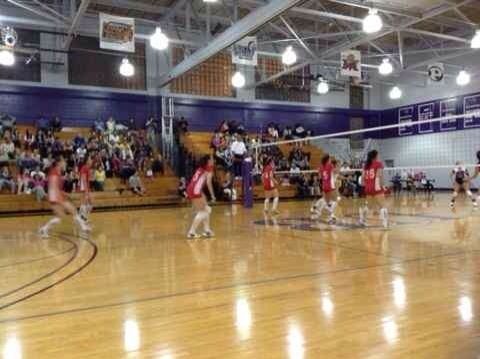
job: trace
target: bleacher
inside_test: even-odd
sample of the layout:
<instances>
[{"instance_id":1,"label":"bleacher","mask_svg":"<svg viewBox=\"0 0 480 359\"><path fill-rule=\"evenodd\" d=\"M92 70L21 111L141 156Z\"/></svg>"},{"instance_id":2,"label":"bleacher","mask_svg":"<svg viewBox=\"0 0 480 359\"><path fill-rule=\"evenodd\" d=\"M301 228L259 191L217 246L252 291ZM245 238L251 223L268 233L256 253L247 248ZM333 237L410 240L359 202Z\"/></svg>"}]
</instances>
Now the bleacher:
<instances>
[{"instance_id":1,"label":"bleacher","mask_svg":"<svg viewBox=\"0 0 480 359\"><path fill-rule=\"evenodd\" d=\"M93 201L95 209L114 209L132 207L166 205L179 203L180 199L177 193L178 179L167 165L164 163L165 175L151 179L141 178L146 190L145 196L140 196L133 194L119 178L107 178L105 182L103 192L92 192ZM25 194L12 194L7 190L3 190L0 195L0 215L16 213L27 213L48 211L50 207L47 201L37 202L33 195ZM78 134L87 136L89 132L89 128L64 128L61 132L57 133L58 137L63 140L73 139ZM79 205L80 197L80 193L73 193L68 195L75 204ZM24 134L28 127L32 132L34 127L18 126L17 128L21 134ZM10 165L11 173L15 174L16 166L13 164Z\"/></svg>"},{"instance_id":2,"label":"bleacher","mask_svg":"<svg viewBox=\"0 0 480 359\"><path fill-rule=\"evenodd\" d=\"M182 137L181 141L188 150L198 156L212 153L212 149L210 147L211 140L213 135L212 132L190 132ZM312 145L304 145L302 148L305 152L309 152L311 157L310 162L311 168L315 169L319 167L323 153L321 149ZM293 198L296 194L296 190L295 186L279 186L279 190L281 198ZM254 187L254 198L264 198L264 192L263 187L261 184ZM278 147L287 158L293 146L287 144L283 144ZM223 181L225 175L224 171L217 169L216 173L217 179L220 183ZM241 194L241 184L237 188L237 193Z\"/></svg>"}]
</instances>

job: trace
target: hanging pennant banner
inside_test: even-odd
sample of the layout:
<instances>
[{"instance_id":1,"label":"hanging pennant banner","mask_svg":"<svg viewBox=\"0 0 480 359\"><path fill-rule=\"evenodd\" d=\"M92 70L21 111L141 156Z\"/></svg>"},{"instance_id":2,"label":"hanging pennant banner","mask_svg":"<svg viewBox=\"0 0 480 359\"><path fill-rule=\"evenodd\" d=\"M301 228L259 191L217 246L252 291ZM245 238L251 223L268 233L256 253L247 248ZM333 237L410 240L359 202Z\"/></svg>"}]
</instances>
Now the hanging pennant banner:
<instances>
[{"instance_id":1,"label":"hanging pennant banner","mask_svg":"<svg viewBox=\"0 0 480 359\"><path fill-rule=\"evenodd\" d=\"M133 18L120 17L102 13L101 12L99 17L100 21L100 48L105 49L127 52L135 52L135 23Z\"/></svg>"},{"instance_id":2,"label":"hanging pennant banner","mask_svg":"<svg viewBox=\"0 0 480 359\"><path fill-rule=\"evenodd\" d=\"M254 66L257 66L258 59L257 44L257 38L253 36L248 36L239 41L233 45L232 52L232 62L235 64Z\"/></svg>"},{"instance_id":3,"label":"hanging pennant banner","mask_svg":"<svg viewBox=\"0 0 480 359\"><path fill-rule=\"evenodd\" d=\"M443 85L445 80L445 77L444 64L440 63L435 63L428 66L428 84L433 85Z\"/></svg>"},{"instance_id":4,"label":"hanging pennant banner","mask_svg":"<svg viewBox=\"0 0 480 359\"><path fill-rule=\"evenodd\" d=\"M349 50L341 53L341 76L348 76L357 78L361 78L361 55L360 51L353 50Z\"/></svg>"}]
</instances>

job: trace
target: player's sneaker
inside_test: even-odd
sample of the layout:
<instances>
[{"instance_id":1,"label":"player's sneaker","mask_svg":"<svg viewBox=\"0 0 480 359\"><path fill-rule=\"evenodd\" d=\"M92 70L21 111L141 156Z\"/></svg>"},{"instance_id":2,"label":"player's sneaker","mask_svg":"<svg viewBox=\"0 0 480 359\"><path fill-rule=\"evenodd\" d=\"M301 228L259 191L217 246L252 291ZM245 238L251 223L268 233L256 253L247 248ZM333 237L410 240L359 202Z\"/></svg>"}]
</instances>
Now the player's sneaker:
<instances>
[{"instance_id":1,"label":"player's sneaker","mask_svg":"<svg viewBox=\"0 0 480 359\"><path fill-rule=\"evenodd\" d=\"M473 201L472 203L475 210L478 209L478 202L477 201Z\"/></svg>"},{"instance_id":2,"label":"player's sneaker","mask_svg":"<svg viewBox=\"0 0 480 359\"><path fill-rule=\"evenodd\" d=\"M273 215L279 215L280 213L280 211L278 210L272 210L271 213Z\"/></svg>"},{"instance_id":3,"label":"player's sneaker","mask_svg":"<svg viewBox=\"0 0 480 359\"><path fill-rule=\"evenodd\" d=\"M449 206L451 209L455 208L455 203L454 202L450 202Z\"/></svg>"},{"instance_id":4,"label":"player's sneaker","mask_svg":"<svg viewBox=\"0 0 480 359\"><path fill-rule=\"evenodd\" d=\"M211 230L207 230L209 231L205 231L202 233L202 237L207 238L213 238L215 235L213 231Z\"/></svg>"},{"instance_id":5,"label":"player's sneaker","mask_svg":"<svg viewBox=\"0 0 480 359\"><path fill-rule=\"evenodd\" d=\"M330 217L328 221L328 224L331 225L332 225L337 223L337 218L335 217Z\"/></svg>"},{"instance_id":6,"label":"player's sneaker","mask_svg":"<svg viewBox=\"0 0 480 359\"><path fill-rule=\"evenodd\" d=\"M201 238L201 236L195 233L188 233L187 235L187 239L192 239L190 240L197 239Z\"/></svg>"},{"instance_id":7,"label":"player's sneaker","mask_svg":"<svg viewBox=\"0 0 480 359\"><path fill-rule=\"evenodd\" d=\"M41 238L48 238L49 236L49 234L47 228L43 227L41 227L38 232L38 234L39 234Z\"/></svg>"},{"instance_id":8,"label":"player's sneaker","mask_svg":"<svg viewBox=\"0 0 480 359\"><path fill-rule=\"evenodd\" d=\"M310 209L310 213L312 214L316 214L317 212L317 208L316 206L312 206Z\"/></svg>"}]
</instances>

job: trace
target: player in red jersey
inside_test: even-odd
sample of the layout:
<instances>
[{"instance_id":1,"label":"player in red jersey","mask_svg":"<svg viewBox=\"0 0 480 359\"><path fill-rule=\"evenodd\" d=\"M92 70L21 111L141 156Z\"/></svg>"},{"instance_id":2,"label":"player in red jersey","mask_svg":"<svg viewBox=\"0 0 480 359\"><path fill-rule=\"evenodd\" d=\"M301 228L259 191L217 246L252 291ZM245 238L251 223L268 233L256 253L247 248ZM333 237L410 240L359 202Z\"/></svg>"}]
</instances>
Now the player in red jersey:
<instances>
[{"instance_id":1,"label":"player in red jersey","mask_svg":"<svg viewBox=\"0 0 480 359\"><path fill-rule=\"evenodd\" d=\"M325 208L329 213L329 224L332 224L336 222L335 211L337 204L337 196L338 198L336 182L339 171L336 165L336 161L332 160L329 154L323 156L319 170L319 175L321 180L323 197L319 199L315 205L316 209L316 214L320 217Z\"/></svg>"},{"instance_id":2,"label":"player in red jersey","mask_svg":"<svg viewBox=\"0 0 480 359\"><path fill-rule=\"evenodd\" d=\"M366 225L366 217L368 213L368 203L373 203L376 207L380 208L380 218L384 227L388 228L388 211L385 204L384 187L383 168L384 168L383 164L379 159L378 151L373 150L368 153L362 176L362 183L364 188L364 192L366 197L365 202L361 205L359 210L360 222L361 225Z\"/></svg>"},{"instance_id":3,"label":"player in red jersey","mask_svg":"<svg viewBox=\"0 0 480 359\"><path fill-rule=\"evenodd\" d=\"M262 173L262 180L265 193L264 210L265 214L270 212L269 207L269 201L273 198L271 214L279 214L278 208L279 198L279 193L277 187L277 183L274 176L275 167L273 158L268 158L265 163Z\"/></svg>"},{"instance_id":4,"label":"player in red jersey","mask_svg":"<svg viewBox=\"0 0 480 359\"><path fill-rule=\"evenodd\" d=\"M92 162L90 157L87 157L82 165L81 165L79 173L79 190L82 194L81 203L79 211L80 215L84 221L88 221L88 217L93 208L91 194L90 190L91 174L91 166Z\"/></svg>"},{"instance_id":5,"label":"player in red jersey","mask_svg":"<svg viewBox=\"0 0 480 359\"><path fill-rule=\"evenodd\" d=\"M215 236L210 227L210 221L211 207L208 205L206 197L203 191L206 184L213 202L215 201L215 197L212 184L213 170L213 160L208 154L200 159L199 166L194 174L187 187L187 196L192 203L195 213L193 221L187 236L190 239L196 239L201 237L196 232L199 225L203 223L204 231L202 236L207 238Z\"/></svg>"},{"instance_id":6,"label":"player in red jersey","mask_svg":"<svg viewBox=\"0 0 480 359\"><path fill-rule=\"evenodd\" d=\"M75 223L79 226L82 231L90 231L90 227L82 219L78 214L74 205L66 199L65 193L63 191L63 186L62 171L64 167L64 163L63 159L53 161L48 176L48 198L54 215L55 216L39 229L39 232L42 237L48 237L48 233L52 226L59 224L66 214L72 214Z\"/></svg>"}]
</instances>

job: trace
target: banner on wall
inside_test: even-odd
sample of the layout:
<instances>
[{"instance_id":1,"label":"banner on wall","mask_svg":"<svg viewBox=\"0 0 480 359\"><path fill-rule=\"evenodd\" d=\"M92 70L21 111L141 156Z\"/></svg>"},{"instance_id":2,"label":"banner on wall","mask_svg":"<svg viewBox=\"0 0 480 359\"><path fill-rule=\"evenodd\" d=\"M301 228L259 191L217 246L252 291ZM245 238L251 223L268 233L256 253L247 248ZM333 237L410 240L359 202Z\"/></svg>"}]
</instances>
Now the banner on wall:
<instances>
[{"instance_id":1,"label":"banner on wall","mask_svg":"<svg viewBox=\"0 0 480 359\"><path fill-rule=\"evenodd\" d=\"M440 101L440 117L444 117L453 116L457 114L457 98L451 98L444 100ZM440 123L440 130L442 131L457 130L457 119L450 119L448 120L442 120Z\"/></svg>"},{"instance_id":2,"label":"banner on wall","mask_svg":"<svg viewBox=\"0 0 480 359\"><path fill-rule=\"evenodd\" d=\"M466 116L474 112L477 113L480 111L480 94L476 95L464 97L464 114L466 115L464 118L464 128L469 128L480 127L480 116L472 116L474 115Z\"/></svg>"},{"instance_id":3,"label":"banner on wall","mask_svg":"<svg viewBox=\"0 0 480 359\"><path fill-rule=\"evenodd\" d=\"M435 104L433 101L432 103L422 104L418 105L418 121L423 121L431 119L435 118L434 117ZM419 124L418 128L418 132L421 133L426 133L433 132L433 123L426 123L422 124Z\"/></svg>"},{"instance_id":4,"label":"banner on wall","mask_svg":"<svg viewBox=\"0 0 480 359\"><path fill-rule=\"evenodd\" d=\"M253 66L257 66L258 61L257 40L256 36L247 36L233 45L232 52L232 62L235 64Z\"/></svg>"},{"instance_id":5,"label":"banner on wall","mask_svg":"<svg viewBox=\"0 0 480 359\"><path fill-rule=\"evenodd\" d=\"M361 52L356 50L350 50L341 52L341 76L348 76L357 78L361 78Z\"/></svg>"},{"instance_id":6,"label":"banner on wall","mask_svg":"<svg viewBox=\"0 0 480 359\"><path fill-rule=\"evenodd\" d=\"M109 15L111 14L100 13L99 20L100 18L100 48L118 51L129 52L135 52L135 23L133 18L120 17Z\"/></svg>"},{"instance_id":7,"label":"banner on wall","mask_svg":"<svg viewBox=\"0 0 480 359\"><path fill-rule=\"evenodd\" d=\"M414 109L413 105L408 107L400 108L398 114L398 122L399 124L406 123L414 121ZM399 136L411 135L415 133L413 124L408 126L404 126L398 127L398 132Z\"/></svg>"},{"instance_id":8,"label":"banner on wall","mask_svg":"<svg viewBox=\"0 0 480 359\"><path fill-rule=\"evenodd\" d=\"M444 64L442 63L433 63L428 66L427 75L428 73L428 84L431 85L443 85L445 81L445 73Z\"/></svg>"}]
</instances>

